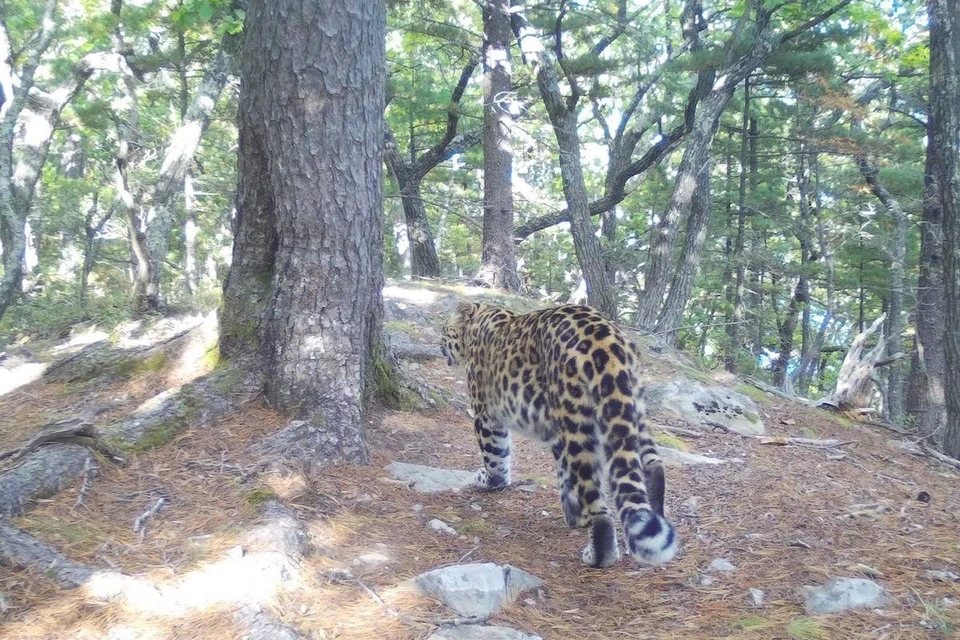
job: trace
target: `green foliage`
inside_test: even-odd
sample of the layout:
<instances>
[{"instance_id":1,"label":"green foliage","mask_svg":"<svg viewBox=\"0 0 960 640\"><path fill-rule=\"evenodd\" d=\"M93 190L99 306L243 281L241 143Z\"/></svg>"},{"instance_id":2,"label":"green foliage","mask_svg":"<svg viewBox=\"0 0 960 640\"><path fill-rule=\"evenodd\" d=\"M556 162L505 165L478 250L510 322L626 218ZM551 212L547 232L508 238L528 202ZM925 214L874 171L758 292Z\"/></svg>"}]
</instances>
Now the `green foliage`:
<instances>
[{"instance_id":1,"label":"green foliage","mask_svg":"<svg viewBox=\"0 0 960 640\"><path fill-rule=\"evenodd\" d=\"M75 285L52 282L43 292L18 305L13 306L0 320L0 340L22 334L38 338L61 338L69 335L72 326L82 323L91 323L108 331L131 316L129 297L124 290L112 291L103 296L90 299L84 303L79 300Z\"/></svg>"},{"instance_id":2,"label":"green foliage","mask_svg":"<svg viewBox=\"0 0 960 640\"><path fill-rule=\"evenodd\" d=\"M824 640L829 638L829 633L813 618L800 617L793 620L787 625L786 630L787 636L793 640Z\"/></svg>"},{"instance_id":3,"label":"green foliage","mask_svg":"<svg viewBox=\"0 0 960 640\"><path fill-rule=\"evenodd\" d=\"M272 490L266 487L259 487L248 492L244 496L244 501L248 504L254 507L258 507L267 501L276 499L277 497L276 493Z\"/></svg>"}]
</instances>

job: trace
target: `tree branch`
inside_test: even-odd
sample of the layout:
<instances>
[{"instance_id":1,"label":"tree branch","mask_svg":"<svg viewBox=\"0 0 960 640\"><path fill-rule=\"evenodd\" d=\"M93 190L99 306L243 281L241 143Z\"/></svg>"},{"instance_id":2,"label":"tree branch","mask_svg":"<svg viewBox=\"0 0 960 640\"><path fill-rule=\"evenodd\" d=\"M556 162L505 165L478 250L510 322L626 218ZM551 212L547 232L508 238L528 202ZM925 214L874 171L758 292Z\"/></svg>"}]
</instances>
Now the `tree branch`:
<instances>
[{"instance_id":1,"label":"tree branch","mask_svg":"<svg viewBox=\"0 0 960 640\"><path fill-rule=\"evenodd\" d=\"M416 179L422 178L441 162L450 157L450 155L445 155L447 148L455 138L460 115L459 110L459 105L468 82L478 64L477 59L471 59L461 72L458 82L451 95L450 105L448 109L446 129L441 139L428 150L422 154L412 163L411 170Z\"/></svg>"}]
</instances>

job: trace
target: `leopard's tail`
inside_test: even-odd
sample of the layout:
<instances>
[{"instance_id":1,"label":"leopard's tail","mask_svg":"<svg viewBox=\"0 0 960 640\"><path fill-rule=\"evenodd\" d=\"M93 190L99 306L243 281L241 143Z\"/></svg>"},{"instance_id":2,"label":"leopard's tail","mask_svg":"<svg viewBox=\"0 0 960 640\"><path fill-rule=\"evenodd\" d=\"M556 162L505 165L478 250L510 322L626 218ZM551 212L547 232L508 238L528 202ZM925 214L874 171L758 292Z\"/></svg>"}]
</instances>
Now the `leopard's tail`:
<instances>
[{"instance_id":1,"label":"leopard's tail","mask_svg":"<svg viewBox=\"0 0 960 640\"><path fill-rule=\"evenodd\" d=\"M664 516L665 477L663 464L648 430L639 416L622 416L609 424L608 458L609 480L625 535L627 549L637 562L648 565L658 565L668 562L675 556L677 549L676 533L674 527Z\"/></svg>"}]
</instances>

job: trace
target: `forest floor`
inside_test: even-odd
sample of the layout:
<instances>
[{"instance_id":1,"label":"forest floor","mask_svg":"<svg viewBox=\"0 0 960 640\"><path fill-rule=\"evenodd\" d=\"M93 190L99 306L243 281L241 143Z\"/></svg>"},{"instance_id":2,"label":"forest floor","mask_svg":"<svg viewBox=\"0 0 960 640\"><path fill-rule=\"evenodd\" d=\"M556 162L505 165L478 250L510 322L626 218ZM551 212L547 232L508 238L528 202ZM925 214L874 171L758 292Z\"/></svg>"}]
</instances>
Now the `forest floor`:
<instances>
[{"instance_id":1,"label":"forest floor","mask_svg":"<svg viewBox=\"0 0 960 640\"><path fill-rule=\"evenodd\" d=\"M545 586L506 607L490 621L552 639L674 638L814 639L819 638L956 638L960 632L960 583L930 580L927 570L960 572L960 473L931 459L913 456L892 444L893 433L772 396L761 400L761 413L770 435L841 439L843 452L805 447L764 445L754 438L709 431L684 440L691 451L728 460L725 465L668 467L667 514L677 526L682 551L674 561L658 569L638 567L628 556L606 571L586 568L579 559L586 533L566 529L556 496L552 456L542 445L518 437L514 443L514 488L502 492L416 493L392 479L383 467L393 460L459 469L475 469L478 459L471 423L462 407L466 395L462 372L437 359L416 364L412 373L453 400L435 409L396 411L375 407L367 417L371 464L302 470L284 475L263 472L249 455L251 444L285 424L284 418L257 403L205 428L186 431L163 445L131 455L125 468L105 464L82 492L79 482L11 521L78 562L171 583L224 557L260 519L260 503L277 497L303 522L314 552L303 558L299 579L278 590L264 607L281 622L312 638L425 639L448 614L438 603L413 594L402 582L424 571L447 564L488 561L517 566L543 579ZM168 615L136 608L131 602L102 602L78 590L63 590L41 572L0 568L0 595L6 596L6 613L0 613L0 638L231 638L241 633L229 604L216 602ZM24 442L40 425L103 405L102 420L113 420L171 384L171 370L141 371L121 381L54 384L39 380L0 395L0 451ZM893 597L885 608L811 617L803 611L801 588L841 577L873 577ZM667 360L646 357L648 378L676 378L677 368ZM168 504L148 521L143 535L132 530L132 522L162 496ZM716 557L730 560L738 570L705 579L707 565ZM460 535L437 534L425 525L433 517L449 523ZM448 311L438 307L425 310L438 326ZM428 343L436 334L436 325L425 332L407 328ZM751 603L750 588L764 591L762 607ZM685 427L681 422L654 417L654 423ZM337 569L350 567L350 579L337 579ZM370 553L386 558L367 564Z\"/></svg>"}]
</instances>

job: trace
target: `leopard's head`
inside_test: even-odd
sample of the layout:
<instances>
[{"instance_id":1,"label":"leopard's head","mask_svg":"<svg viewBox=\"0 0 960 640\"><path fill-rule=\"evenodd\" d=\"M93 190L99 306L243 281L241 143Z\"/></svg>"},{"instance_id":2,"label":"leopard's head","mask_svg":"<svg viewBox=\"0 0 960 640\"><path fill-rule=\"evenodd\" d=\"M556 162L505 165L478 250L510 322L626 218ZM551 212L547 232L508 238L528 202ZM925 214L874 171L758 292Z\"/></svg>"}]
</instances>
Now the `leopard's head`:
<instances>
[{"instance_id":1,"label":"leopard's head","mask_svg":"<svg viewBox=\"0 0 960 640\"><path fill-rule=\"evenodd\" d=\"M452 366L461 363L465 350L464 338L466 333L466 325L472 317L478 306L476 303L460 302L457 309L442 329L441 351L446 358L448 365Z\"/></svg>"}]
</instances>

